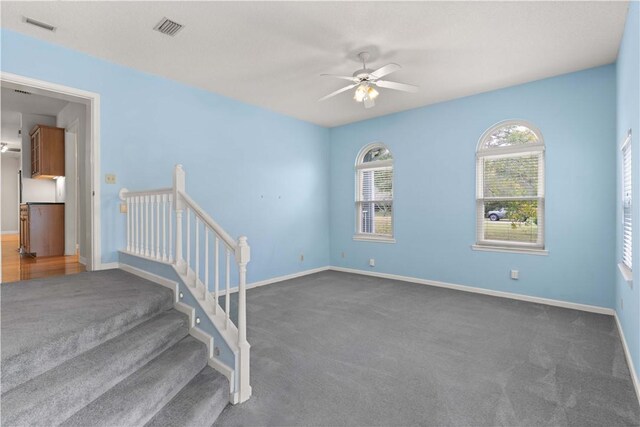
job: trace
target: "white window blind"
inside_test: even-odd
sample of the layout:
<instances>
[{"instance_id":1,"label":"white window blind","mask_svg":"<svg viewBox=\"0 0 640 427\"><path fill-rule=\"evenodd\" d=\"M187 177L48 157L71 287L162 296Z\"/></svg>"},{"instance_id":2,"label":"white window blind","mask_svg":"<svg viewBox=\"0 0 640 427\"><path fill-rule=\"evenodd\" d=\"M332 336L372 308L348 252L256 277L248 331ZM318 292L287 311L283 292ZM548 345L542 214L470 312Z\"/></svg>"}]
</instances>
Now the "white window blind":
<instances>
[{"instance_id":1,"label":"white window blind","mask_svg":"<svg viewBox=\"0 0 640 427\"><path fill-rule=\"evenodd\" d=\"M622 234L622 261L631 271L632 267L632 181L632 156L631 137L629 136L623 145L622 150L622 195L623 205Z\"/></svg>"},{"instance_id":2,"label":"white window blind","mask_svg":"<svg viewBox=\"0 0 640 427\"><path fill-rule=\"evenodd\" d=\"M505 247L526 247L544 250L544 146L539 132L532 130L529 126L516 122L503 122L486 132L479 144L477 155L477 243L481 245Z\"/></svg>"},{"instance_id":3,"label":"white window blind","mask_svg":"<svg viewBox=\"0 0 640 427\"><path fill-rule=\"evenodd\" d=\"M380 144L375 145L365 147L359 156L356 166L356 184L357 189L356 196L357 235L379 236L385 238L393 237L393 160L390 151Z\"/></svg>"}]
</instances>

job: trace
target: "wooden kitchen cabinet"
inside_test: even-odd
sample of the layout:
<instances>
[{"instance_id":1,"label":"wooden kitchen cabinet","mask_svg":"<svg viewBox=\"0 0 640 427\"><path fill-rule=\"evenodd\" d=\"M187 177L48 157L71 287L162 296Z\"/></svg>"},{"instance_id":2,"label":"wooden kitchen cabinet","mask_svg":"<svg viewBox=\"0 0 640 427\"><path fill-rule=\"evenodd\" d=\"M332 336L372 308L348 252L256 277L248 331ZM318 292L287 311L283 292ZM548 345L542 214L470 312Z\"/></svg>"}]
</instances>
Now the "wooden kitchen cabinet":
<instances>
[{"instance_id":1,"label":"wooden kitchen cabinet","mask_svg":"<svg viewBox=\"0 0 640 427\"><path fill-rule=\"evenodd\" d=\"M31 178L52 178L65 175L65 129L42 125L37 125L30 131L31 145Z\"/></svg>"},{"instance_id":2,"label":"wooden kitchen cabinet","mask_svg":"<svg viewBox=\"0 0 640 427\"><path fill-rule=\"evenodd\" d=\"M20 245L26 253L39 257L50 256L64 256L64 203L29 203L20 205Z\"/></svg>"}]
</instances>

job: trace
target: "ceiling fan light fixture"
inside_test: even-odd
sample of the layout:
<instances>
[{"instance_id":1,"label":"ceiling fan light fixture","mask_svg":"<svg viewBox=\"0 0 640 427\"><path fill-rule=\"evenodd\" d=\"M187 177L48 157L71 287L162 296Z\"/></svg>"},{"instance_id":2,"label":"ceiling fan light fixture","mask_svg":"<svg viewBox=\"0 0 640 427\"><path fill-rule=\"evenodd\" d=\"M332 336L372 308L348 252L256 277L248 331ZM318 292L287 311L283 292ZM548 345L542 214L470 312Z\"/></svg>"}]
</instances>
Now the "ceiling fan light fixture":
<instances>
[{"instance_id":1,"label":"ceiling fan light fixture","mask_svg":"<svg viewBox=\"0 0 640 427\"><path fill-rule=\"evenodd\" d=\"M360 84L356 89L354 93L354 100L357 102L363 102L368 99L373 101L380 93L372 87L366 84Z\"/></svg>"},{"instance_id":2,"label":"ceiling fan light fixture","mask_svg":"<svg viewBox=\"0 0 640 427\"><path fill-rule=\"evenodd\" d=\"M356 89L354 93L354 100L358 102L363 102L366 97L367 97L368 93L368 87L364 85L359 85Z\"/></svg>"}]
</instances>

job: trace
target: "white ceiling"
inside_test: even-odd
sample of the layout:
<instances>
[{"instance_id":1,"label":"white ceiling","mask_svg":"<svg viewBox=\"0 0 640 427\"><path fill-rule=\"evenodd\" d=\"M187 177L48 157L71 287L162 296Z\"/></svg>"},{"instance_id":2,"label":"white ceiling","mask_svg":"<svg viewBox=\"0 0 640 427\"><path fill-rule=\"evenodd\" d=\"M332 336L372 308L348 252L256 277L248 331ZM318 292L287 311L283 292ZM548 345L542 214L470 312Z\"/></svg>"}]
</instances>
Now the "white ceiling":
<instances>
[{"instance_id":1,"label":"white ceiling","mask_svg":"<svg viewBox=\"0 0 640 427\"><path fill-rule=\"evenodd\" d=\"M21 146L21 136L19 132L21 128L21 115L19 112L5 111L1 111L0 130L0 141L9 144L11 147L16 146Z\"/></svg>"},{"instance_id":2,"label":"white ceiling","mask_svg":"<svg viewBox=\"0 0 640 427\"><path fill-rule=\"evenodd\" d=\"M68 101L40 95L35 93L29 94L20 93L11 88L2 87L0 95L0 110L4 113L8 111L26 114L34 114L52 116L56 116L68 103Z\"/></svg>"},{"instance_id":3,"label":"white ceiling","mask_svg":"<svg viewBox=\"0 0 640 427\"><path fill-rule=\"evenodd\" d=\"M36 94L25 94L16 92L13 88L2 87L0 93L0 138L2 142L8 143L12 146L21 145L21 137L19 133L22 126L21 114L34 114L48 116L56 116L68 103L67 101L44 96Z\"/></svg>"},{"instance_id":4,"label":"white ceiling","mask_svg":"<svg viewBox=\"0 0 640 427\"><path fill-rule=\"evenodd\" d=\"M180 81L246 102L325 126L334 126L530 81L615 62L624 26L628 2L477 2L116 2L19 2L1 1L2 26L121 64ZM365 48L372 53L371 69L393 61L404 67L386 79L420 85L419 93L411 94L382 89L375 108L366 110L346 93L320 103L316 99L345 85L346 81L319 77L320 73L351 74L359 65L354 55ZM174 38L152 31L153 26L165 16L186 26ZM54 34L23 23L23 15L58 26Z\"/></svg>"}]
</instances>

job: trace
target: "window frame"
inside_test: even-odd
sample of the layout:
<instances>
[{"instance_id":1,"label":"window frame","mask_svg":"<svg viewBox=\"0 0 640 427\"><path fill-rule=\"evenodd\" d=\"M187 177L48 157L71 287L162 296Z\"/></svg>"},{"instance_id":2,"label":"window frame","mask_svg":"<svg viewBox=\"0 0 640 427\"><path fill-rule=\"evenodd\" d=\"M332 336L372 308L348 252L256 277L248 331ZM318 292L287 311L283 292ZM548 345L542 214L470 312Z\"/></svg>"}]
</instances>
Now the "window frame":
<instances>
[{"instance_id":1,"label":"window frame","mask_svg":"<svg viewBox=\"0 0 640 427\"><path fill-rule=\"evenodd\" d=\"M355 185L354 199L355 221L355 232L352 240L388 243L395 243L395 206L395 187L394 182L395 170L394 163L395 159L390 149L384 144L380 142L375 142L366 145L358 153L354 167L355 177L354 181ZM365 233L361 232L361 206L363 202L359 200L362 186L361 175L361 170L382 168L385 167L391 167L391 201L383 201L390 204L391 208L391 234L369 233ZM392 157L391 159L364 163L364 157L372 150L378 148L388 150Z\"/></svg>"},{"instance_id":2,"label":"window frame","mask_svg":"<svg viewBox=\"0 0 640 427\"><path fill-rule=\"evenodd\" d=\"M476 149L476 216L476 242L471 248L475 250L504 252L525 253L537 255L547 255L548 251L546 247L545 231L545 206L546 196L545 192L546 182L545 154L546 148L542 134L536 126L525 120L517 119L509 119L497 123L487 129L479 139ZM506 158L528 155L538 155L538 194L534 197L518 197L517 200L534 200L538 201L537 215L538 233L537 242L533 243L485 239L484 218L484 205L488 198L484 196L484 158ZM501 128L514 125L526 127L536 135L538 142L517 146L498 147L488 149L484 147L486 141L492 134Z\"/></svg>"},{"instance_id":3,"label":"window frame","mask_svg":"<svg viewBox=\"0 0 640 427\"><path fill-rule=\"evenodd\" d=\"M621 215L621 259L618 266L625 281L632 283L633 259L633 169L633 151L631 130L630 129L624 141L620 146L621 154L621 175L620 190L622 204ZM632 232L629 238L629 243L625 238L625 214L628 208L631 214L630 224ZM629 184L631 196L629 205L627 208L625 189L627 175L630 181ZM626 170L625 156L628 154L630 157L628 164L630 170ZM628 262L627 263L626 250L627 246L630 249Z\"/></svg>"}]
</instances>

